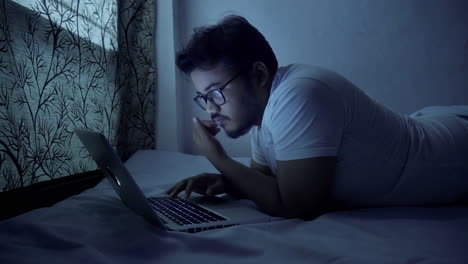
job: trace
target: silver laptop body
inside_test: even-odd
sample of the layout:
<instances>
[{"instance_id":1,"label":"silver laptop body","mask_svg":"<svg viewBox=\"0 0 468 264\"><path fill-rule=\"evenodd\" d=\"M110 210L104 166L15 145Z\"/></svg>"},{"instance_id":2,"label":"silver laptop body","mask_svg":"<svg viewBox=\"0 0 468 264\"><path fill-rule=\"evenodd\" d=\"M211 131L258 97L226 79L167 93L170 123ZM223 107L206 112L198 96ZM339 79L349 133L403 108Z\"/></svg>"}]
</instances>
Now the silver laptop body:
<instances>
[{"instance_id":1,"label":"silver laptop body","mask_svg":"<svg viewBox=\"0 0 468 264\"><path fill-rule=\"evenodd\" d=\"M236 225L250 223L268 222L271 218L246 205L238 203L234 203L232 198L228 196L218 197L216 196L210 197L193 194L189 201L208 211L208 214L218 219L213 221L202 223L182 223L170 216L159 208L157 209L152 204L156 199L169 202L175 201L162 194L158 197L153 197L147 198L135 182L133 178L108 141L102 134L91 131L76 129L75 133L88 151L100 170L109 181L125 205L137 214L142 216L148 221L164 230L168 230L190 232L194 232ZM184 199L178 198L179 200L185 201Z\"/></svg>"}]
</instances>

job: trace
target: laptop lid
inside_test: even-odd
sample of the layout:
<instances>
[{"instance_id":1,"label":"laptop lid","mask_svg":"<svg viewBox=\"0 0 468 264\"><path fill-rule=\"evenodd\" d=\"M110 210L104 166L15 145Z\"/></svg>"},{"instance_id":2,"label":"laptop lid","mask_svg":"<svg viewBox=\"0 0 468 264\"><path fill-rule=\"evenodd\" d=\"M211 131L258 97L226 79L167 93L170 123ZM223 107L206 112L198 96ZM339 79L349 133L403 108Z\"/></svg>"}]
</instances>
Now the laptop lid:
<instances>
[{"instance_id":1,"label":"laptop lid","mask_svg":"<svg viewBox=\"0 0 468 264\"><path fill-rule=\"evenodd\" d=\"M221 197L209 197L193 194L190 200L205 209L226 219L221 221L181 226L164 216L157 213L152 209L146 197L133 179L131 175L110 144L102 134L96 132L77 129L74 131L102 172L107 178L126 206L136 213L142 216L152 223L166 230L184 231L193 232L247 223L267 222L271 220L270 217L249 206L242 204L233 202L232 199Z\"/></svg>"},{"instance_id":2,"label":"laptop lid","mask_svg":"<svg viewBox=\"0 0 468 264\"><path fill-rule=\"evenodd\" d=\"M124 165L108 141L102 134L95 132L77 129L74 131L78 137L88 151L100 170L105 176L120 197L124 204L136 213L142 216L152 223L165 230L167 230L160 218L153 210L141 190L137 185Z\"/></svg>"}]
</instances>

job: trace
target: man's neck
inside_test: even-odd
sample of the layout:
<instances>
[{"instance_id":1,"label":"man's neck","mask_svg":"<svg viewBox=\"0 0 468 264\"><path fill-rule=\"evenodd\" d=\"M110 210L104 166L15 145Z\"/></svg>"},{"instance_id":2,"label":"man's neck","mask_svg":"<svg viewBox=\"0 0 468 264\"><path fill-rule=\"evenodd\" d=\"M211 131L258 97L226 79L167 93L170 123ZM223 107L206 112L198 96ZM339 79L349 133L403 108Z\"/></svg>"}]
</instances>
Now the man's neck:
<instances>
[{"instance_id":1,"label":"man's neck","mask_svg":"<svg viewBox=\"0 0 468 264\"><path fill-rule=\"evenodd\" d=\"M263 118L264 112L268 103L272 86L273 78L267 83L267 84L265 88L263 89L262 90L258 97L259 103L259 111L260 109L257 119L256 126L261 127Z\"/></svg>"}]
</instances>

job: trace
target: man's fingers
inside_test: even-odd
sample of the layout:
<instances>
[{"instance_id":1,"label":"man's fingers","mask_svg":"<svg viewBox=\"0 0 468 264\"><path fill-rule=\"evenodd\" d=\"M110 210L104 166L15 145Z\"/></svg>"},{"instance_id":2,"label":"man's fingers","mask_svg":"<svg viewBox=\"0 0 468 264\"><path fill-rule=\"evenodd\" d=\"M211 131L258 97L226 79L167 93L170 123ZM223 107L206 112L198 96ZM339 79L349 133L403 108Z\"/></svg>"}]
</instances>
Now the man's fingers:
<instances>
[{"instance_id":1,"label":"man's fingers","mask_svg":"<svg viewBox=\"0 0 468 264\"><path fill-rule=\"evenodd\" d=\"M214 195L225 192L224 191L223 188L223 183L220 181L217 182L209 187L207 190L206 195Z\"/></svg>"},{"instance_id":2,"label":"man's fingers","mask_svg":"<svg viewBox=\"0 0 468 264\"><path fill-rule=\"evenodd\" d=\"M170 188L171 189L166 190L165 194L169 195L171 192L172 194L172 192L176 187L178 183L176 184Z\"/></svg>"},{"instance_id":3,"label":"man's fingers","mask_svg":"<svg viewBox=\"0 0 468 264\"><path fill-rule=\"evenodd\" d=\"M184 188L187 182L187 180L184 180L178 183L172 188L171 187L172 191L169 194L169 195L171 198L175 198Z\"/></svg>"},{"instance_id":4,"label":"man's fingers","mask_svg":"<svg viewBox=\"0 0 468 264\"><path fill-rule=\"evenodd\" d=\"M194 117L193 119L195 130L195 132L196 130L198 135L206 134L208 131L207 129L203 124L198 118L199 117Z\"/></svg>"},{"instance_id":5,"label":"man's fingers","mask_svg":"<svg viewBox=\"0 0 468 264\"><path fill-rule=\"evenodd\" d=\"M207 128L217 127L215 126L217 126L215 122L210 120L202 120L203 125Z\"/></svg>"},{"instance_id":6,"label":"man's fingers","mask_svg":"<svg viewBox=\"0 0 468 264\"><path fill-rule=\"evenodd\" d=\"M186 185L185 190L185 199L188 199L189 198L192 191L195 180L193 179L191 179L191 181L190 179Z\"/></svg>"},{"instance_id":7,"label":"man's fingers","mask_svg":"<svg viewBox=\"0 0 468 264\"><path fill-rule=\"evenodd\" d=\"M210 120L201 120L201 122L207 131L213 136L215 136L220 130L220 129L214 121Z\"/></svg>"},{"instance_id":8,"label":"man's fingers","mask_svg":"<svg viewBox=\"0 0 468 264\"><path fill-rule=\"evenodd\" d=\"M215 128L211 128L210 131L209 131L212 136L215 136L221 129L218 127L213 127Z\"/></svg>"},{"instance_id":9,"label":"man's fingers","mask_svg":"<svg viewBox=\"0 0 468 264\"><path fill-rule=\"evenodd\" d=\"M172 199L177 197L178 195L182 190L182 188L178 188L174 190L173 191L170 195L169 195Z\"/></svg>"},{"instance_id":10,"label":"man's fingers","mask_svg":"<svg viewBox=\"0 0 468 264\"><path fill-rule=\"evenodd\" d=\"M224 181L215 174L210 174L204 173L199 175L188 178L179 182L165 192L172 199L177 197L180 192L185 191L185 199L188 199L193 192L195 192L204 195L215 195L220 194L225 192L224 187Z\"/></svg>"},{"instance_id":11,"label":"man's fingers","mask_svg":"<svg viewBox=\"0 0 468 264\"><path fill-rule=\"evenodd\" d=\"M177 190L180 186L180 185L184 184L185 180L183 180L178 182L174 185L174 186L170 188L167 192L169 194Z\"/></svg>"},{"instance_id":12,"label":"man's fingers","mask_svg":"<svg viewBox=\"0 0 468 264\"><path fill-rule=\"evenodd\" d=\"M202 142L206 140L206 139L210 134L200 121L198 118L194 117L193 120L194 124L193 137L194 142L198 145Z\"/></svg>"},{"instance_id":13,"label":"man's fingers","mask_svg":"<svg viewBox=\"0 0 468 264\"><path fill-rule=\"evenodd\" d=\"M209 129L208 127L208 131L212 136L216 136L216 135L220 130L220 128L216 127L210 127Z\"/></svg>"}]
</instances>

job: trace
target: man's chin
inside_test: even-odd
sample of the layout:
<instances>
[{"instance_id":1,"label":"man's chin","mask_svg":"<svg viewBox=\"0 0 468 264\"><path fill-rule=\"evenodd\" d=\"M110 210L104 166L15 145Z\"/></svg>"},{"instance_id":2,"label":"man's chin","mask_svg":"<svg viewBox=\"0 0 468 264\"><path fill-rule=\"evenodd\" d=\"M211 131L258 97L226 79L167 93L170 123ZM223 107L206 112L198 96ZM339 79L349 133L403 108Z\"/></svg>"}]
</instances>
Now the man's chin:
<instances>
[{"instance_id":1,"label":"man's chin","mask_svg":"<svg viewBox=\"0 0 468 264\"><path fill-rule=\"evenodd\" d=\"M227 136L234 139L239 138L239 137L244 135L248 133L250 129L250 127L249 127L245 129L229 130L231 129L224 128L224 130Z\"/></svg>"}]
</instances>

